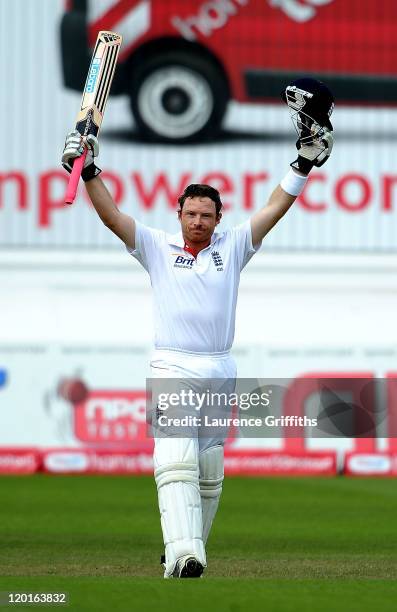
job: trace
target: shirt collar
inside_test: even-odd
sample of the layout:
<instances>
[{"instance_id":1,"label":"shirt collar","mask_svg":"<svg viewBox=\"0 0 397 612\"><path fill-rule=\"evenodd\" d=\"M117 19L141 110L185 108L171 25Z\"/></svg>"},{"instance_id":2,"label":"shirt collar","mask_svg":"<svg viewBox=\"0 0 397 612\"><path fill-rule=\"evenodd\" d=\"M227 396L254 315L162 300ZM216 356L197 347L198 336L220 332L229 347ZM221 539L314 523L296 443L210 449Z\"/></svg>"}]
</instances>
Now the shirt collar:
<instances>
[{"instance_id":1,"label":"shirt collar","mask_svg":"<svg viewBox=\"0 0 397 612\"><path fill-rule=\"evenodd\" d=\"M170 245L177 246L183 249L185 245L185 242L181 231L174 234L166 234L167 241ZM211 237L211 241L210 245L211 245L220 238L223 234L223 233L214 232L212 236Z\"/></svg>"}]
</instances>

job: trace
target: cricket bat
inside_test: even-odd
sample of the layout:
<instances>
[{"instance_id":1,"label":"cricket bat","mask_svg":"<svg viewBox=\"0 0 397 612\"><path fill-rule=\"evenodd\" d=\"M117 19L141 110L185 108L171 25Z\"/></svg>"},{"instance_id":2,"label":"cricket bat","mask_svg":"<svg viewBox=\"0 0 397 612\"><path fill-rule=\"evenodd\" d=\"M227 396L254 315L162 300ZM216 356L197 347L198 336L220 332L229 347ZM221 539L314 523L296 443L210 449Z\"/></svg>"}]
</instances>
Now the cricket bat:
<instances>
[{"instance_id":1,"label":"cricket bat","mask_svg":"<svg viewBox=\"0 0 397 612\"><path fill-rule=\"evenodd\" d=\"M84 138L90 134L97 136L102 123L105 108L111 85L122 40L122 36L114 32L101 30L98 34L85 85L80 110L77 117L76 128ZM66 191L65 202L71 205L75 198L77 189L87 152L86 147L83 154L75 160Z\"/></svg>"}]
</instances>

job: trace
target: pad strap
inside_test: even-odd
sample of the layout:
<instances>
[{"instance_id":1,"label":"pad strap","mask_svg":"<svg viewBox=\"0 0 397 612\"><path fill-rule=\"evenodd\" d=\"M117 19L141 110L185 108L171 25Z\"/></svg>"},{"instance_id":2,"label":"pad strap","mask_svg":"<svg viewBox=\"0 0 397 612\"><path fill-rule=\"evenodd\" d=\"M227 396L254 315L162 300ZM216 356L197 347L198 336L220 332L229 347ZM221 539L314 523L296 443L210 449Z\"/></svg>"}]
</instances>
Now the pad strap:
<instances>
[{"instance_id":1,"label":"pad strap","mask_svg":"<svg viewBox=\"0 0 397 612\"><path fill-rule=\"evenodd\" d=\"M201 452L199 456L200 480L199 479L202 508L203 534L204 545L206 544L218 507L219 502L222 491L222 487L224 476L223 461L223 446L216 445Z\"/></svg>"}]
</instances>

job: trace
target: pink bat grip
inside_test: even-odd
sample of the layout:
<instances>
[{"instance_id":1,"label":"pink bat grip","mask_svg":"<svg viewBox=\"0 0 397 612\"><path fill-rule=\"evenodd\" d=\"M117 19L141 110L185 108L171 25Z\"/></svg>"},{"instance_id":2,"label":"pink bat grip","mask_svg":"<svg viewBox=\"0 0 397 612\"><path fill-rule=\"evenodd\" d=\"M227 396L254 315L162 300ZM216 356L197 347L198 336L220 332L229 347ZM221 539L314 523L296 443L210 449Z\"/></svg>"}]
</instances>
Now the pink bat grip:
<instances>
[{"instance_id":1,"label":"pink bat grip","mask_svg":"<svg viewBox=\"0 0 397 612\"><path fill-rule=\"evenodd\" d=\"M80 157L76 158L74 162L72 171L69 180L66 192L65 201L66 204L72 204L75 198L79 181L86 157L88 152L86 147L84 151Z\"/></svg>"}]
</instances>

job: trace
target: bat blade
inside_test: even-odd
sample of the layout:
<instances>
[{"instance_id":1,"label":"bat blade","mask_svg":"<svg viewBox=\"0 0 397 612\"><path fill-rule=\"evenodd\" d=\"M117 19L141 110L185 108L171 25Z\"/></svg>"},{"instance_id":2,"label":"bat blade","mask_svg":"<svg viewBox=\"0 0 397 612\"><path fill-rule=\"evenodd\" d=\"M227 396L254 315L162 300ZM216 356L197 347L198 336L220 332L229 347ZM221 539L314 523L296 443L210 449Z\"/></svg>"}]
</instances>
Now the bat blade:
<instances>
[{"instance_id":1,"label":"bat blade","mask_svg":"<svg viewBox=\"0 0 397 612\"><path fill-rule=\"evenodd\" d=\"M100 31L98 34L85 85L80 110L77 117L76 128L83 137L90 134L97 135L101 126L106 105L117 62L119 52L122 40L122 36L114 32L106 31ZM70 176L66 194L65 202L69 204L73 203L84 162L74 163L73 170Z\"/></svg>"}]
</instances>

